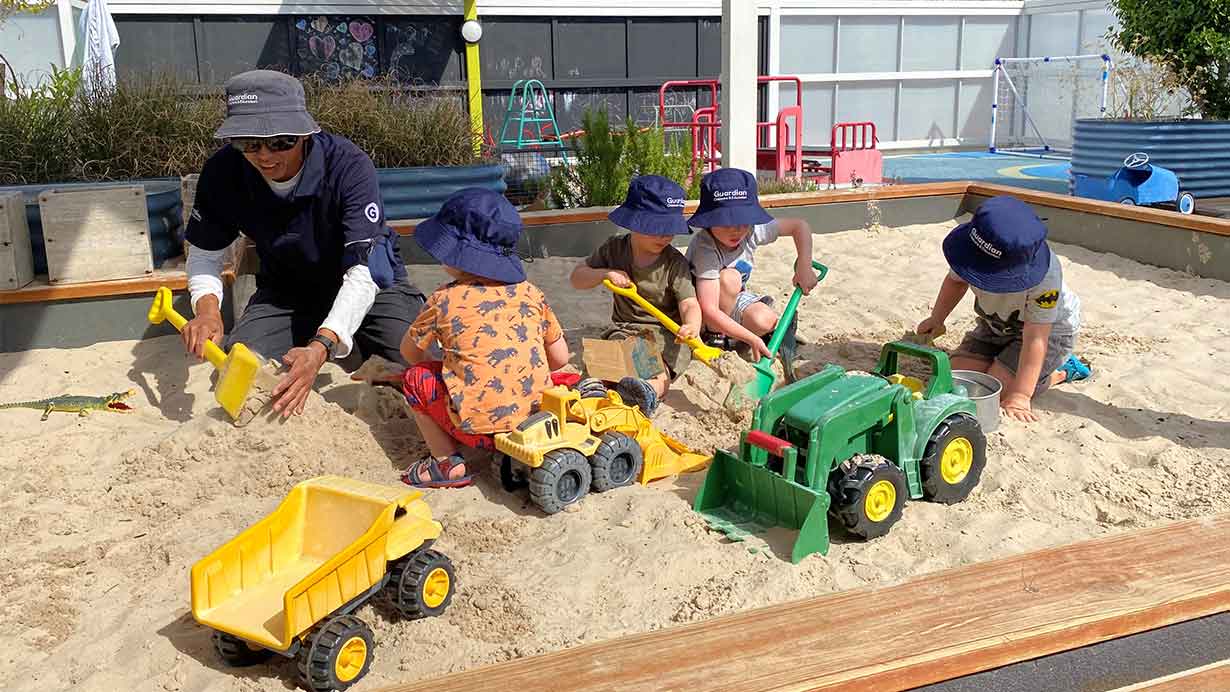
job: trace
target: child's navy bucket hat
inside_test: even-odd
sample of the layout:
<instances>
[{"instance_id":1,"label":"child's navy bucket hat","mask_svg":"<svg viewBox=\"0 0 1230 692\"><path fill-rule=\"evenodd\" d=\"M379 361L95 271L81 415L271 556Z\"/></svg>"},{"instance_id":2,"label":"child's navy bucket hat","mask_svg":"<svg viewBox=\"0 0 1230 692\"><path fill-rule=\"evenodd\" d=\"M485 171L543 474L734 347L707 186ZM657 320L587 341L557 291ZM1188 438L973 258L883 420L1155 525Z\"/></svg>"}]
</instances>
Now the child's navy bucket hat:
<instances>
[{"instance_id":1,"label":"child's navy bucket hat","mask_svg":"<svg viewBox=\"0 0 1230 692\"><path fill-rule=\"evenodd\" d=\"M764 224L774 220L758 203L756 176L744 170L733 168L721 168L703 177L701 184L701 197L698 209L688 221L688 225L699 228L710 228L716 226L732 226Z\"/></svg>"},{"instance_id":2,"label":"child's navy bucket hat","mask_svg":"<svg viewBox=\"0 0 1230 692\"><path fill-rule=\"evenodd\" d=\"M1046 242L1047 228L1030 207L1015 197L998 195L980 204L971 221L957 226L943 241L943 251L950 266L957 275L976 288L995 293L1012 293L1026 290L1040 283L1049 270L1051 254Z\"/></svg>"},{"instance_id":3,"label":"child's navy bucket hat","mask_svg":"<svg viewBox=\"0 0 1230 692\"><path fill-rule=\"evenodd\" d=\"M686 194L682 187L665 177L654 175L643 175L635 178L630 182L624 203L610 212L607 217L617 225L631 231L648 235L663 236L685 235L691 232L683 216L683 211Z\"/></svg>"},{"instance_id":4,"label":"child's navy bucket hat","mask_svg":"<svg viewBox=\"0 0 1230 692\"><path fill-rule=\"evenodd\" d=\"M480 188L466 188L455 193L448 198L437 213L417 226L414 232L414 238L426 252L442 264L460 269L475 275L508 283L522 282L526 278L520 255L516 248L522 229L522 222L516 210L504 196L496 192Z\"/></svg>"}]
</instances>

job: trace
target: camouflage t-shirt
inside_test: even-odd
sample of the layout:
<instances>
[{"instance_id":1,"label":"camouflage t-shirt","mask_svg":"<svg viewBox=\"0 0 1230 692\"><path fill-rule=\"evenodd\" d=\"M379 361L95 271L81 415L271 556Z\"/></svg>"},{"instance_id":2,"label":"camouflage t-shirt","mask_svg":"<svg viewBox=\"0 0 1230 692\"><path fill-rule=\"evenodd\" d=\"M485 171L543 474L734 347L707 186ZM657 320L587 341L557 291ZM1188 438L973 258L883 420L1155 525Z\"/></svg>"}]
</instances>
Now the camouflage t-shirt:
<instances>
[{"instance_id":1,"label":"camouflage t-shirt","mask_svg":"<svg viewBox=\"0 0 1230 692\"><path fill-rule=\"evenodd\" d=\"M459 429L465 433L482 434L510 431L530 413L541 392L551 386L545 346L563 337L562 328L540 289L528 282L512 284L490 284L451 282L433 292L410 328L408 336L419 349L428 349L433 341L439 341L443 354L442 376L449 395L449 409Z\"/></svg>"}]
</instances>

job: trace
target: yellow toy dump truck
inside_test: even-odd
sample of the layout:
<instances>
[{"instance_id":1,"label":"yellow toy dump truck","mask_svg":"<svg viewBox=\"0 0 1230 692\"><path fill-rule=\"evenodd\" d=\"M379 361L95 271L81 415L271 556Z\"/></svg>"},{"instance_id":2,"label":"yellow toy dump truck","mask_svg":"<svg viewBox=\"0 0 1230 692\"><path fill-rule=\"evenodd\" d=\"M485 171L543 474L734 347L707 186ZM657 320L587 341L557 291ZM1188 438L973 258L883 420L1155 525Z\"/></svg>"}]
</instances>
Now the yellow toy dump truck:
<instances>
[{"instance_id":1,"label":"yellow toy dump truck","mask_svg":"<svg viewBox=\"0 0 1230 692\"><path fill-rule=\"evenodd\" d=\"M600 396L582 396L580 391L563 386L557 386L544 391L539 412L526 419L514 431L495 435L496 450L501 454L501 477L506 490L513 491L528 485L531 501L548 514L554 514L583 498L589 490L601 492L628 485L635 481L643 483L678 473L700 470L708 464L710 457L692 452L689 448L656 429L638 407L626 405L616 391L603 391Z\"/></svg>"},{"instance_id":2,"label":"yellow toy dump truck","mask_svg":"<svg viewBox=\"0 0 1230 692\"><path fill-rule=\"evenodd\" d=\"M363 677L369 669L374 643L371 628L350 613L384 589L402 616L412 619L441 614L451 601L456 581L450 559L428 547L443 531L418 491L369 483L335 476L323 476L297 484L273 512L195 564L191 571L192 616L214 630L214 645L225 662L236 667L264 662L276 653L296 660L306 688L315 692L345 690Z\"/></svg>"}]
</instances>

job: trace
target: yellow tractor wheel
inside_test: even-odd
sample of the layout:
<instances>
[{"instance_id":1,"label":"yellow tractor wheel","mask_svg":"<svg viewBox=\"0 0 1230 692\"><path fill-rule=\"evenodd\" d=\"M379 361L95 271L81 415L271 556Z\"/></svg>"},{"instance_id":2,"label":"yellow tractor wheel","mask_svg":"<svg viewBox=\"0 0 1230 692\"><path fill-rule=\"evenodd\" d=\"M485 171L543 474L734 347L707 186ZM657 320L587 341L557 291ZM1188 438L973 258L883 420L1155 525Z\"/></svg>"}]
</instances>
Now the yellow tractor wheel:
<instances>
[{"instance_id":1,"label":"yellow tractor wheel","mask_svg":"<svg viewBox=\"0 0 1230 692\"><path fill-rule=\"evenodd\" d=\"M305 641L298 655L298 666L305 686L314 692L331 692L335 690L344 690L360 680L368 671L371 665L374 640L371 630L364 622L351 615L344 615L330 618Z\"/></svg>"},{"instance_id":2,"label":"yellow tractor wheel","mask_svg":"<svg viewBox=\"0 0 1230 692\"><path fill-rule=\"evenodd\" d=\"M925 499L950 504L963 501L978 484L986 462L986 439L977 420L966 414L956 414L943 420L931 435L924 456L919 463Z\"/></svg>"},{"instance_id":3,"label":"yellow tractor wheel","mask_svg":"<svg viewBox=\"0 0 1230 692\"><path fill-rule=\"evenodd\" d=\"M275 653L267 649L254 648L241 638L219 631L214 631L213 640L216 650L227 665L234 667L245 667L260 664L270 659Z\"/></svg>"},{"instance_id":4,"label":"yellow tractor wheel","mask_svg":"<svg viewBox=\"0 0 1230 692\"><path fill-rule=\"evenodd\" d=\"M908 493L905 475L900 468L884 457L877 455L861 455L843 464L841 475L835 483L833 502L834 512L850 533L865 539L875 538L884 535L900 519Z\"/></svg>"},{"instance_id":5,"label":"yellow tractor wheel","mask_svg":"<svg viewBox=\"0 0 1230 692\"><path fill-rule=\"evenodd\" d=\"M438 551L421 549L389 564L390 579L388 587L393 594L395 605L402 616L409 620L438 615L444 611L451 602L455 589L455 573L450 559Z\"/></svg>"}]
</instances>

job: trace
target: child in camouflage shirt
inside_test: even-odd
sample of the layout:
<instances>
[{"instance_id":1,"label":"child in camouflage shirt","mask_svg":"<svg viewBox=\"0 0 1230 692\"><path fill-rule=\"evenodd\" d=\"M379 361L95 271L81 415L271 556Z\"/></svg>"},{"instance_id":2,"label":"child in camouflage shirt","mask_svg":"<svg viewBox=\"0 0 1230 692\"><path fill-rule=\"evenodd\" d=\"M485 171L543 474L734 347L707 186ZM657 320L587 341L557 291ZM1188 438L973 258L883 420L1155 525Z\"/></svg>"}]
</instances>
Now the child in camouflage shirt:
<instances>
[{"instance_id":1,"label":"child in camouflage shirt","mask_svg":"<svg viewBox=\"0 0 1230 692\"><path fill-rule=\"evenodd\" d=\"M640 295L681 326L678 336L670 333L659 321L629 298L617 295L613 299L612 328L602 335L604 339L647 335L661 351L667 370L648 380L658 399L665 395L671 381L683 372L690 361L691 351L682 341L700 335L701 311L696 299L689 265L682 253L671 245L672 237L691 233L683 216L685 192L679 185L661 176L645 175L631 180L624 203L609 213L610 221L632 232L612 237L572 271L570 280L573 287L583 290L595 288L605 279L620 288L635 284Z\"/></svg>"},{"instance_id":2,"label":"child in camouflage shirt","mask_svg":"<svg viewBox=\"0 0 1230 692\"><path fill-rule=\"evenodd\" d=\"M492 450L494 433L510 431L530 414L542 391L551 386L551 371L566 364L570 355L561 327L541 291L527 280L516 246L522 227L518 213L501 194L473 187L453 194L437 214L417 226L413 237L454 279L432 293L402 342L401 352L411 366L403 375L403 389L431 455L411 465L402 477L407 484L423 487L460 487L473 482L458 446ZM426 354L433 343L438 343L443 353L443 361L428 361Z\"/></svg>"}]
</instances>

